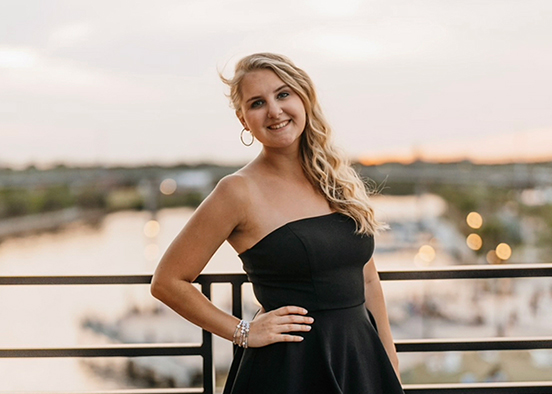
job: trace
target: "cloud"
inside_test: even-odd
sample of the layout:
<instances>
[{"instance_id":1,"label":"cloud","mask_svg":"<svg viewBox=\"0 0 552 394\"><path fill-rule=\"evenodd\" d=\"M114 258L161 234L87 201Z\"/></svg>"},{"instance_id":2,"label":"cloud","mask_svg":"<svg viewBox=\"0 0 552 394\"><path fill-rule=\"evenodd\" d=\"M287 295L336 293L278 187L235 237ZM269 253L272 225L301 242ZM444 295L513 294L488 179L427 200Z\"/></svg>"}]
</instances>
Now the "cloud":
<instances>
[{"instance_id":1,"label":"cloud","mask_svg":"<svg viewBox=\"0 0 552 394\"><path fill-rule=\"evenodd\" d=\"M445 46L449 35L447 29L439 23L422 23L418 21L404 20L394 20L390 21L374 21L365 25L361 24L352 25L342 22L305 29L300 36L294 38L288 37L296 49L302 48L308 51L313 56L321 57L332 63L349 63L358 66L364 64L373 64L382 60L387 61L404 61L409 58L421 58L427 53Z\"/></svg>"},{"instance_id":2,"label":"cloud","mask_svg":"<svg viewBox=\"0 0 552 394\"><path fill-rule=\"evenodd\" d=\"M0 47L0 68L8 68L12 69L23 68L29 68L34 66L37 60L37 55L36 51L31 48L4 47Z\"/></svg>"},{"instance_id":3,"label":"cloud","mask_svg":"<svg viewBox=\"0 0 552 394\"><path fill-rule=\"evenodd\" d=\"M102 105L119 105L123 103L136 103L143 99L148 101L162 97L162 92L136 82L129 78L111 73L105 70L97 69L75 61L45 57L31 50L4 51L0 50L0 64L11 66L0 75L0 83L2 87L0 94L0 99L4 98L9 102L9 97L24 97L29 102L36 100L42 101L42 105L47 105L58 99L73 99L73 102L66 103L69 107L75 102L102 103Z\"/></svg>"},{"instance_id":4,"label":"cloud","mask_svg":"<svg viewBox=\"0 0 552 394\"><path fill-rule=\"evenodd\" d=\"M49 36L47 46L48 50L54 50L66 47L73 47L81 43L92 35L93 31L93 27L90 23L82 22L74 23L62 26L54 30Z\"/></svg>"},{"instance_id":5,"label":"cloud","mask_svg":"<svg viewBox=\"0 0 552 394\"><path fill-rule=\"evenodd\" d=\"M321 16L334 18L337 17L350 17L355 15L359 10L364 0L342 0L338 2L333 0L307 0L307 3L310 7L313 12Z\"/></svg>"},{"instance_id":6,"label":"cloud","mask_svg":"<svg viewBox=\"0 0 552 394\"><path fill-rule=\"evenodd\" d=\"M0 24L9 28L0 30L0 129L25 124L26 133L67 133L89 127L91 135L111 134L106 154L99 143L98 156L113 161L123 157L134 161L172 158L249 158L252 154L239 146L229 149L240 130L223 94L225 89L217 77L217 67L230 74L233 62L243 55L263 50L286 54L315 79L326 112L344 149L351 154L412 152L412 146L426 146L425 141L434 141L436 151L446 152L447 144L438 141L461 141L505 131L551 127L552 94L545 88L550 80L552 23L552 2L536 0L520 2L493 0L470 2L422 0L370 0L257 2L216 0L116 1L31 0L24 2L6 0L0 4ZM47 149L41 158L59 154L58 150ZM1 142L8 151L11 143L9 137Z\"/></svg>"}]
</instances>

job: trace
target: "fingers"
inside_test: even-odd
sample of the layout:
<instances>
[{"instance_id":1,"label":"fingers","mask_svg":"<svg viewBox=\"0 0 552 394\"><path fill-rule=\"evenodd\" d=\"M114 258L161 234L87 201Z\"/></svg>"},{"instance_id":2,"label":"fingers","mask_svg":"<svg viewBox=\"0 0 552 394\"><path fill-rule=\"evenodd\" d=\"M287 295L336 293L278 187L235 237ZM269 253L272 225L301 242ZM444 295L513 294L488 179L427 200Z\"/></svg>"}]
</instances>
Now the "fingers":
<instances>
[{"instance_id":1,"label":"fingers","mask_svg":"<svg viewBox=\"0 0 552 394\"><path fill-rule=\"evenodd\" d=\"M293 306L288 306L282 307L273 312L278 316L278 323L280 326L282 332L305 331L309 331L311 328L310 324L314 322L313 318L309 316L304 316L308 311L304 308Z\"/></svg>"},{"instance_id":2,"label":"fingers","mask_svg":"<svg viewBox=\"0 0 552 394\"><path fill-rule=\"evenodd\" d=\"M299 342L304 340L303 336L295 335L291 333L308 332L312 329L311 325L315 320L311 317L305 315L309 312L302 307L294 306L286 306L274 310L257 315L251 323L251 328L249 336L251 347L258 347L277 342Z\"/></svg>"},{"instance_id":3,"label":"fingers","mask_svg":"<svg viewBox=\"0 0 552 394\"><path fill-rule=\"evenodd\" d=\"M292 333L307 332L311 330L310 326L298 325L279 325L261 322L257 322L251 322L251 328L249 334L249 347L260 347L279 342L300 342L304 340L303 336L290 334ZM260 323L262 326L257 325Z\"/></svg>"},{"instance_id":4,"label":"fingers","mask_svg":"<svg viewBox=\"0 0 552 394\"><path fill-rule=\"evenodd\" d=\"M289 332L310 331L312 327L310 325L302 324L287 324L285 325L281 325L281 332L284 333Z\"/></svg>"},{"instance_id":5,"label":"fingers","mask_svg":"<svg viewBox=\"0 0 552 394\"><path fill-rule=\"evenodd\" d=\"M304 315L305 315L309 312L307 310L301 307L295 306L284 306L286 307L282 307L275 310L275 314L281 316L293 314Z\"/></svg>"},{"instance_id":6,"label":"fingers","mask_svg":"<svg viewBox=\"0 0 552 394\"><path fill-rule=\"evenodd\" d=\"M300 336L296 336L292 335L283 334L278 336L276 342L300 342L304 340L304 338Z\"/></svg>"},{"instance_id":7,"label":"fingers","mask_svg":"<svg viewBox=\"0 0 552 394\"><path fill-rule=\"evenodd\" d=\"M285 315L287 316L283 316L279 317L279 323L284 324L294 323L299 324L311 324L315 321L312 317L308 316L290 315Z\"/></svg>"}]
</instances>

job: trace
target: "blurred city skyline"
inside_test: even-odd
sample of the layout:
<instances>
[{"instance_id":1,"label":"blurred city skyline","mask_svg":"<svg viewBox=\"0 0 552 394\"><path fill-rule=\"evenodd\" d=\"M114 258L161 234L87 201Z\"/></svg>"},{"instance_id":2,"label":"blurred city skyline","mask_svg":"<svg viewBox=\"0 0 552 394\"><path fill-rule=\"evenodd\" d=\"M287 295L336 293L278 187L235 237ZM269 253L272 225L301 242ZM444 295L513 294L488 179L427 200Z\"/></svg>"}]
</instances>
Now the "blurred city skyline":
<instances>
[{"instance_id":1,"label":"blurred city skyline","mask_svg":"<svg viewBox=\"0 0 552 394\"><path fill-rule=\"evenodd\" d=\"M487 0L477 2L384 0L304 1L261 2L208 0L149 2L32 0L24 2L6 0L0 4L0 98L0 165L19 167L31 164L43 166L59 163L83 165L106 164L160 164L207 161L225 164L247 162L259 152L259 143L247 149L239 141L240 125L230 108L217 72L230 75L236 60L249 53L267 51L285 54L311 75L317 85L323 108L333 127L337 144L353 158L367 163L418 158L429 160L469 159L480 162L552 160L552 15L552 2L544 0L513 1Z\"/></svg>"}]
</instances>

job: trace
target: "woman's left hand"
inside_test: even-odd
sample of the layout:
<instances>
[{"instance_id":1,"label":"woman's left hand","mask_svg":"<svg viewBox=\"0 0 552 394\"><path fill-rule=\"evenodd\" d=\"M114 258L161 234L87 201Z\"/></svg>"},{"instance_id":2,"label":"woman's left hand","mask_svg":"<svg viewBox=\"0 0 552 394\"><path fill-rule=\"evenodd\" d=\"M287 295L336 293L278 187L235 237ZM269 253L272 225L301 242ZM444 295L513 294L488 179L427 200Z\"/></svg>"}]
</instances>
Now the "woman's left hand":
<instances>
[{"instance_id":1,"label":"woman's left hand","mask_svg":"<svg viewBox=\"0 0 552 394\"><path fill-rule=\"evenodd\" d=\"M267 312L262 308L250 324L250 328L248 340L248 346L253 347L260 347L279 342L299 342L303 340L302 336L290 334L297 332L308 332L311 328L310 324L314 322L313 318L305 315L309 312L302 307L294 306L286 306Z\"/></svg>"}]
</instances>

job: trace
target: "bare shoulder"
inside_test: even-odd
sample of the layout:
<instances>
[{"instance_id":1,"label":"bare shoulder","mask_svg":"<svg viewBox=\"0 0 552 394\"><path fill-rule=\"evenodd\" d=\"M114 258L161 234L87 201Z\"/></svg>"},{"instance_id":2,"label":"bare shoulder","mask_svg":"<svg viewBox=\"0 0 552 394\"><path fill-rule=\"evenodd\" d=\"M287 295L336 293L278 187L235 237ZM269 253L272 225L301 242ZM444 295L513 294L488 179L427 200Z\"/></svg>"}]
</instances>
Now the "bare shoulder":
<instances>
[{"instance_id":1,"label":"bare shoulder","mask_svg":"<svg viewBox=\"0 0 552 394\"><path fill-rule=\"evenodd\" d=\"M218 206L222 209L229 210L235 214L239 214L242 218L246 214L245 210L249 202L249 183L247 177L238 172L223 177L217 184L213 191L209 196L206 202Z\"/></svg>"},{"instance_id":2,"label":"bare shoulder","mask_svg":"<svg viewBox=\"0 0 552 394\"><path fill-rule=\"evenodd\" d=\"M248 196L249 182L246 175L241 172L237 172L232 174L231 174L224 177L218 182L213 192L218 197L223 198L234 204L246 204Z\"/></svg>"},{"instance_id":3,"label":"bare shoulder","mask_svg":"<svg viewBox=\"0 0 552 394\"><path fill-rule=\"evenodd\" d=\"M198 208L195 215L202 220L209 218L218 218L213 220L218 221L220 227L224 221L224 227L231 232L237 227L241 227L247 216L247 209L249 202L249 183L247 177L239 172L224 177L219 181L214 189Z\"/></svg>"}]
</instances>

